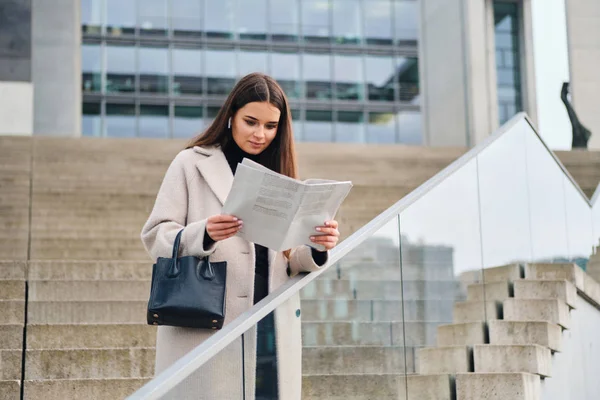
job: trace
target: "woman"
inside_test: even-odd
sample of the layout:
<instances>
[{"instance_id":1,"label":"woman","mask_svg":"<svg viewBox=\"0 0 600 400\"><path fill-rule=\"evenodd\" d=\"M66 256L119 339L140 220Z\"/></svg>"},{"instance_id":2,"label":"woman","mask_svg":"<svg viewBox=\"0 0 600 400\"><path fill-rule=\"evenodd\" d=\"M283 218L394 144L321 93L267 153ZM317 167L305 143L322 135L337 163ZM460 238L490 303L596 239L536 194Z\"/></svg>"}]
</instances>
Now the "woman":
<instances>
[{"instance_id":1,"label":"woman","mask_svg":"<svg viewBox=\"0 0 600 400\"><path fill-rule=\"evenodd\" d=\"M210 256L211 261L227 261L226 307L225 324L230 322L300 271L316 271L326 263L329 251L340 240L337 221L324 221L323 226L316 227L311 241L327 250L322 253L306 245L278 253L235 236L244 223L232 215L221 215L221 209L230 190L237 165L245 156L277 172L297 179L296 162L290 111L287 99L281 87L271 78L262 74L250 74L238 82L210 127L201 135L193 139L188 147L176 156L165 175L152 212L141 233L143 243L152 258L170 257L176 233L184 228L179 255ZM222 351L182 386L176 398L237 399L260 398L301 399L301 334L299 298L294 296L258 324L258 329L253 329ZM157 334L156 375L215 333L210 330L160 326ZM274 332L274 350L265 338L272 337ZM268 362L270 347L275 354L269 356L276 362Z\"/></svg>"}]
</instances>

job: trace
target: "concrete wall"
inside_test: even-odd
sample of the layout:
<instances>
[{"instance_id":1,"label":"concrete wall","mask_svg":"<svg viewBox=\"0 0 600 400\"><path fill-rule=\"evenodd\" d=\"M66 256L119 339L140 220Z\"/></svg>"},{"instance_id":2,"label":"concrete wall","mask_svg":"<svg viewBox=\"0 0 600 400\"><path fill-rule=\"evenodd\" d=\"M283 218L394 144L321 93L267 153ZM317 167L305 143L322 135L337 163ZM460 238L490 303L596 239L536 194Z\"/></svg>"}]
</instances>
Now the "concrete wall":
<instances>
[{"instance_id":1,"label":"concrete wall","mask_svg":"<svg viewBox=\"0 0 600 400\"><path fill-rule=\"evenodd\" d=\"M562 352L553 354L551 377L542 381L542 400L596 400L600 391L600 381L598 377L600 373L600 347L598 347L598 335L600 331L600 310L578 295L576 309L571 311L571 318L570 329L563 331L562 340Z\"/></svg>"},{"instance_id":2,"label":"concrete wall","mask_svg":"<svg viewBox=\"0 0 600 400\"><path fill-rule=\"evenodd\" d=\"M0 135L32 135L33 131L33 85L28 82L12 82L0 81Z\"/></svg>"},{"instance_id":3,"label":"concrete wall","mask_svg":"<svg viewBox=\"0 0 600 400\"><path fill-rule=\"evenodd\" d=\"M34 87L35 116L34 121L34 134L39 135L64 136L81 136L81 52L80 0L32 0L32 76Z\"/></svg>"},{"instance_id":4,"label":"concrete wall","mask_svg":"<svg viewBox=\"0 0 600 400\"><path fill-rule=\"evenodd\" d=\"M567 20L569 40L570 67L574 108L583 124L592 131L592 137L589 143L589 149L600 149L600 98L600 2L596 0L566 0L567 8Z\"/></svg>"}]
</instances>

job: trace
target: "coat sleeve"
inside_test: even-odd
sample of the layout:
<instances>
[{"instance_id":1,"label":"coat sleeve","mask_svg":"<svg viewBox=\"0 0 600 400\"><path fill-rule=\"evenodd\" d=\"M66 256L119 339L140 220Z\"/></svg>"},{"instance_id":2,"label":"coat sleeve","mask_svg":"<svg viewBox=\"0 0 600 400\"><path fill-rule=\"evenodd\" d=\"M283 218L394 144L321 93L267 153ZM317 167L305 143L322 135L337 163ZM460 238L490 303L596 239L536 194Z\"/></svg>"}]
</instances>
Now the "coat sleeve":
<instances>
[{"instance_id":1,"label":"coat sleeve","mask_svg":"<svg viewBox=\"0 0 600 400\"><path fill-rule=\"evenodd\" d=\"M159 257L171 257L173 246L177 233L185 227L181 240L179 256L191 255L199 257L204 257L213 253L217 243L212 243L208 248L204 247L204 237L206 226L206 219L187 224L188 196L188 186L181 152L172 162L166 173L157 195L153 209L141 232L141 239L146 250L154 261Z\"/></svg>"},{"instance_id":2,"label":"coat sleeve","mask_svg":"<svg viewBox=\"0 0 600 400\"><path fill-rule=\"evenodd\" d=\"M291 250L289 263L291 272L290 276L294 276L301 272L311 272L316 271L326 266L329 254L328 251L325 256L321 265L317 264L313 256L311 247L307 246L300 246Z\"/></svg>"}]
</instances>

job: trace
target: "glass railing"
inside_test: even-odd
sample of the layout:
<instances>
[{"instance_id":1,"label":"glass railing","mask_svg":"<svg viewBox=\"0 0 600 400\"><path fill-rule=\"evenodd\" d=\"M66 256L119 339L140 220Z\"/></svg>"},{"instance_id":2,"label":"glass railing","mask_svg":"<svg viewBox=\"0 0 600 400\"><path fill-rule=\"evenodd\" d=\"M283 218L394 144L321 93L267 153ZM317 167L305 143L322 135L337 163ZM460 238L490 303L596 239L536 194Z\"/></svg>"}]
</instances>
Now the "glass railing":
<instances>
[{"instance_id":1,"label":"glass railing","mask_svg":"<svg viewBox=\"0 0 600 400\"><path fill-rule=\"evenodd\" d=\"M523 275L523 263L542 262L574 262L584 269L600 238L600 206L591 204L566 170L537 134L525 114L519 114L493 135L352 235L332 251L329 266L320 271L294 278L184 357L133 395L131 399L168 399L205 398L250 399L297 398L300 390L304 399L342 399L401 398L418 400L419 389L410 386L420 382L408 378L416 374L428 372L420 348L448 344L438 338L438 331L454 329L447 324L462 322L481 325L481 332L470 333L472 341L486 343L486 321L502 318L502 301L512 291L506 281L493 279L501 275L516 278Z\"/></svg>"}]
</instances>

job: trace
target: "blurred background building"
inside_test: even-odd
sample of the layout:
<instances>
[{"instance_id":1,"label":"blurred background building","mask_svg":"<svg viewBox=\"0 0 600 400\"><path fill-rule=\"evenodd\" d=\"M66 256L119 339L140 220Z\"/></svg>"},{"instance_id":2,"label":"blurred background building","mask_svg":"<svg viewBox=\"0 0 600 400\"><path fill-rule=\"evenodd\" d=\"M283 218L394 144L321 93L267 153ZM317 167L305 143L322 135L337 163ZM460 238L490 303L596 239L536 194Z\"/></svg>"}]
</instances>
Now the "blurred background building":
<instances>
[{"instance_id":1,"label":"blurred background building","mask_svg":"<svg viewBox=\"0 0 600 400\"><path fill-rule=\"evenodd\" d=\"M438 146L473 146L519 111L526 111L536 122L551 148L570 148L570 122L559 97L562 81L571 81L573 101L583 123L600 137L600 118L594 110L599 109L600 75L593 72L600 61L600 7L591 0L445 0L201 0L1 0L0 5L0 85L2 133L31 135L178 138L191 137L209 124L238 77L259 70L271 75L281 83L291 100L297 140L312 142L397 143ZM598 137L593 137L589 147L600 148Z\"/></svg>"}]
</instances>

